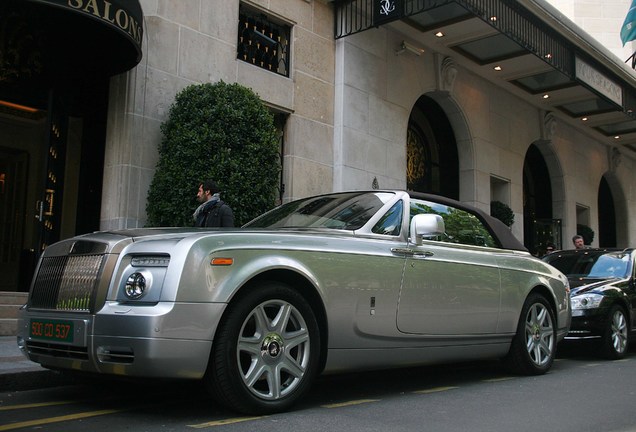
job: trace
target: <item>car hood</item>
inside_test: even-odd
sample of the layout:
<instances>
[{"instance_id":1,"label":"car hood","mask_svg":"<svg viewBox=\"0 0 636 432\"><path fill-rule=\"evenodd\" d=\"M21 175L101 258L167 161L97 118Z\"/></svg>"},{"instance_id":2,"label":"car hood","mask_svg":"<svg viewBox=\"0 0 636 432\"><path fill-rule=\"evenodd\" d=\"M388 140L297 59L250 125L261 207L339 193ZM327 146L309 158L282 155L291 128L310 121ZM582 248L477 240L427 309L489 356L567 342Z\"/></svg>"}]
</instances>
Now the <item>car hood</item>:
<instances>
[{"instance_id":1,"label":"car hood","mask_svg":"<svg viewBox=\"0 0 636 432\"><path fill-rule=\"evenodd\" d=\"M601 292L605 291L607 289L614 288L617 283L623 279L616 278L603 279L591 278L571 278L570 276L569 281L570 281L571 293L572 296L578 295L592 291Z\"/></svg>"},{"instance_id":2,"label":"car hood","mask_svg":"<svg viewBox=\"0 0 636 432\"><path fill-rule=\"evenodd\" d=\"M105 233L117 236L133 238L135 240L149 239L154 237L171 238L183 238L193 234L203 234L218 231L227 232L239 230L241 228L201 228L187 227L183 228L177 227L161 228L144 228L128 229L105 231Z\"/></svg>"},{"instance_id":3,"label":"car hood","mask_svg":"<svg viewBox=\"0 0 636 432\"><path fill-rule=\"evenodd\" d=\"M47 247L44 252L44 256L57 256L70 254L117 253L122 250L122 248L131 243L156 239L178 241L191 236L199 234L208 234L212 231L219 231L222 229L199 228L191 228L146 228L100 231L79 235L68 239L62 240Z\"/></svg>"},{"instance_id":4,"label":"car hood","mask_svg":"<svg viewBox=\"0 0 636 432\"><path fill-rule=\"evenodd\" d=\"M244 236L252 233L280 235L281 233L305 235L341 236L350 236L355 235L355 231L338 230L323 228L294 228L272 229L228 228L190 228L144 228L101 231L81 235L54 243L46 248L44 255L50 257L71 254L111 253L120 253L128 244L156 240L178 242L186 238L209 237L207 236L240 234Z\"/></svg>"}]
</instances>

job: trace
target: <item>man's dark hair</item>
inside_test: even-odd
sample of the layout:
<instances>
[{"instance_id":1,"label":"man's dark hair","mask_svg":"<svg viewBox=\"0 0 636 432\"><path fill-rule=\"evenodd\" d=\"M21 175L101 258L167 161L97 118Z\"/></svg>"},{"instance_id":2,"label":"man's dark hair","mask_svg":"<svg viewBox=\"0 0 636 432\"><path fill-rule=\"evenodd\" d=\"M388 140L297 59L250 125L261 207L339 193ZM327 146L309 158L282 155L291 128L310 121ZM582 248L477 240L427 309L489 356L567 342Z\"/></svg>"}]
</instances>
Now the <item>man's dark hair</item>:
<instances>
[{"instance_id":1,"label":"man's dark hair","mask_svg":"<svg viewBox=\"0 0 636 432\"><path fill-rule=\"evenodd\" d=\"M210 179L207 179L200 183L202 187L204 192L208 191L209 190L211 194L215 194L215 193L219 192L219 189L215 181L214 181Z\"/></svg>"}]
</instances>

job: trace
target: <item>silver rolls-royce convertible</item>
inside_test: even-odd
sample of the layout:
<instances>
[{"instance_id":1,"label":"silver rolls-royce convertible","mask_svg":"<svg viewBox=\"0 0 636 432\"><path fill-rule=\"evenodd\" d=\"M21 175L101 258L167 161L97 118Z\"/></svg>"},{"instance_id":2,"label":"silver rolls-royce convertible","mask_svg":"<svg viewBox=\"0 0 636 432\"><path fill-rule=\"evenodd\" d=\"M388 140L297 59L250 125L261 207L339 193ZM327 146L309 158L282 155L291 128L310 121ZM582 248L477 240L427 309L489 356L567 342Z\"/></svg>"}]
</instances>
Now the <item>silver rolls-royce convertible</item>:
<instances>
[{"instance_id":1,"label":"silver rolls-royce convertible","mask_svg":"<svg viewBox=\"0 0 636 432\"><path fill-rule=\"evenodd\" d=\"M543 374L551 368L558 343L568 331L571 316L568 279L551 266L531 256L504 224L480 211L446 198L405 192L376 190L334 193L297 200L280 206L237 229L160 228L100 232L79 236L53 244L44 251L35 272L27 304L21 309L17 342L27 357L47 368L127 376L202 379L219 402L243 413L269 413L287 409L306 392L317 374L399 367L499 357L518 374Z\"/></svg>"}]
</instances>

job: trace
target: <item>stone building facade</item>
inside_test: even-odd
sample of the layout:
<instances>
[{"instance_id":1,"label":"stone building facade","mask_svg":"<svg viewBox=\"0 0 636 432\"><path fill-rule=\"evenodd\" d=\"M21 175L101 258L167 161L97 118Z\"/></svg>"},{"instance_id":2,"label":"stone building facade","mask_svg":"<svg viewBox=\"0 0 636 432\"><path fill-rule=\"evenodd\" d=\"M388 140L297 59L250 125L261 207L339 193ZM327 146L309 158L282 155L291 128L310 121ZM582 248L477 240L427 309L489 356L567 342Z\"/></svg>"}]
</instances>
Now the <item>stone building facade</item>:
<instances>
[{"instance_id":1,"label":"stone building facade","mask_svg":"<svg viewBox=\"0 0 636 432\"><path fill-rule=\"evenodd\" d=\"M254 90L272 110L286 115L284 170L285 200L333 190L334 152L335 42L333 36L333 7L326 1L287 0L247 2L251 6L261 10L273 19L292 27L291 62L289 77L282 76L237 59L239 2L195 1L145 1L141 2L145 17L145 57L132 72L112 78L101 221L100 226L104 229L144 226L145 218L145 198L158 159L157 146L161 139L159 127L165 119L176 94L187 85L221 80L231 83L237 82Z\"/></svg>"}]
</instances>

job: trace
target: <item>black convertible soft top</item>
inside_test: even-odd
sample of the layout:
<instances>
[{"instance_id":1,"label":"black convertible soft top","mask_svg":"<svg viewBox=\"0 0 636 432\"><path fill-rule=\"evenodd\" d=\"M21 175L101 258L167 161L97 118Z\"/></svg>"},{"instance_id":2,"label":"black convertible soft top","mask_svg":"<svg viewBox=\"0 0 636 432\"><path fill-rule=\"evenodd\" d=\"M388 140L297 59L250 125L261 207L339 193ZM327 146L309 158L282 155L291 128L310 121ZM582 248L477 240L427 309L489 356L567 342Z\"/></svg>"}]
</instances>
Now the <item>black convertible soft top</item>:
<instances>
[{"instance_id":1,"label":"black convertible soft top","mask_svg":"<svg viewBox=\"0 0 636 432\"><path fill-rule=\"evenodd\" d=\"M406 192L413 198L431 201L467 211L476 215L491 232L500 243L501 248L506 249L523 251L528 252L528 250L512 233L509 227L498 219L475 207L465 204L453 199L437 195L407 191Z\"/></svg>"}]
</instances>

